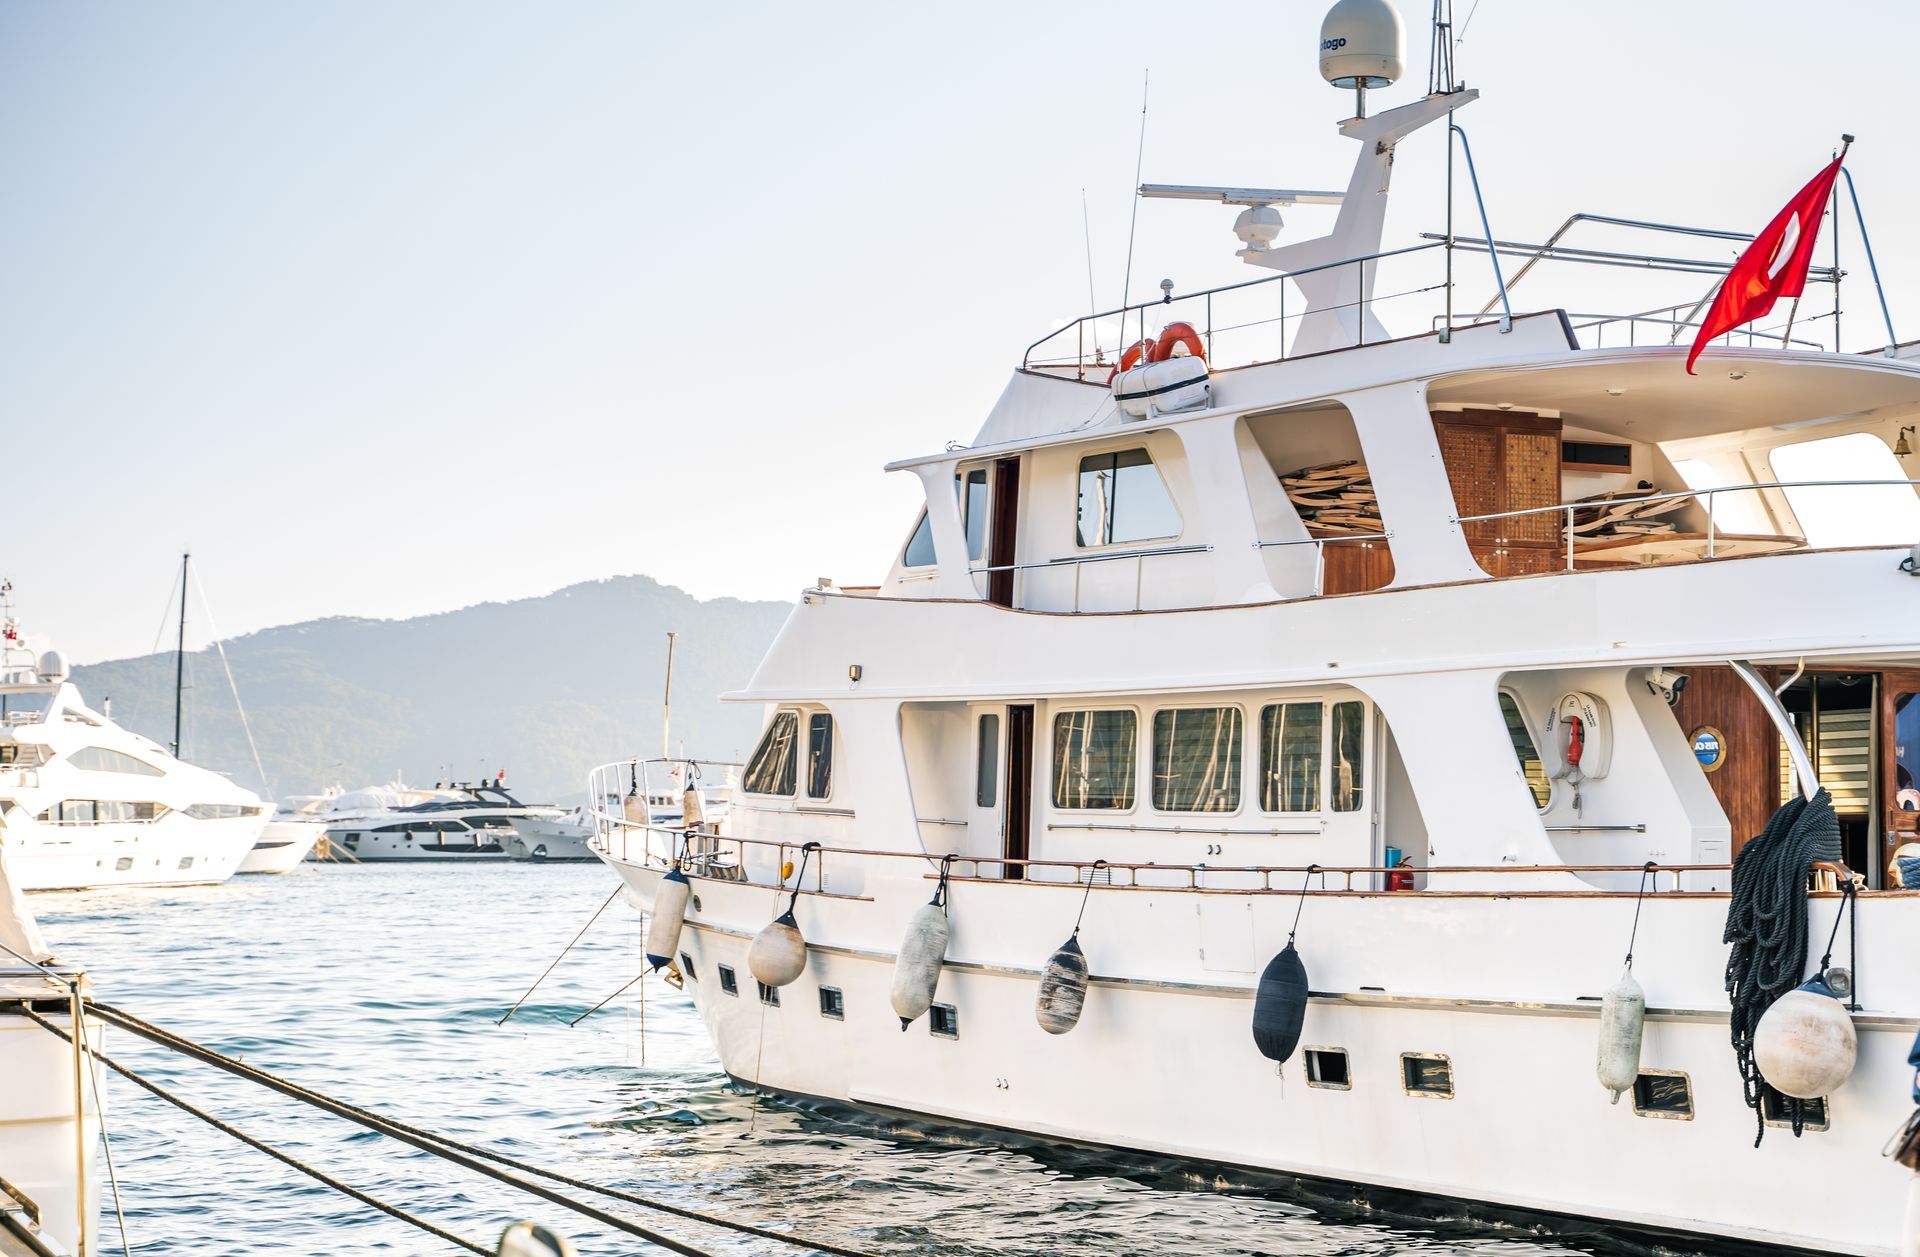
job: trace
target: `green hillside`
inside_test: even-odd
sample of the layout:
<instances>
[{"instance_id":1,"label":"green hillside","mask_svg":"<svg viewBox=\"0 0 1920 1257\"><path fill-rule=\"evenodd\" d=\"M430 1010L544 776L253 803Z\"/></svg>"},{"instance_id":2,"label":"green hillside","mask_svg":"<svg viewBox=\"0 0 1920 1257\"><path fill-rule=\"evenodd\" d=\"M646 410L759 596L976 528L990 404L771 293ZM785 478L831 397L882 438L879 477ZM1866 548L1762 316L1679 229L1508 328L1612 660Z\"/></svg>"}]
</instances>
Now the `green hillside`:
<instances>
[{"instance_id":1,"label":"green hillside","mask_svg":"<svg viewBox=\"0 0 1920 1257\"><path fill-rule=\"evenodd\" d=\"M403 778L411 784L431 784L444 773L465 780L504 768L510 788L528 801L578 800L588 768L611 759L658 754L667 631L679 633L674 665L673 742L704 758L731 758L750 749L761 718L757 706L719 703L718 693L743 686L789 611L787 603L701 600L642 576L626 576L572 586L546 596L397 621L333 618L267 629L224 643L268 779L279 797L339 784L351 788ZM258 778L218 655L210 648L188 653L184 756L259 790ZM172 737L174 655L165 653L74 668L74 678L91 705L111 697L114 720L165 745Z\"/></svg>"}]
</instances>

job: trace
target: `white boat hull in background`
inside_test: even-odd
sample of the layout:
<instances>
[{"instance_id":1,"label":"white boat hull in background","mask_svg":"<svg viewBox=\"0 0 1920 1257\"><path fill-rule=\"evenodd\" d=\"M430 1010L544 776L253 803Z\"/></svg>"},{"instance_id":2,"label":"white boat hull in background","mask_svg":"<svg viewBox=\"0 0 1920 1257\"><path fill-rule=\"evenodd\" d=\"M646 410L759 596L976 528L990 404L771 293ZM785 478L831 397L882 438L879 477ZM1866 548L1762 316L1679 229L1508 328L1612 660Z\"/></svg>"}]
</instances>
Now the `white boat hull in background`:
<instances>
[{"instance_id":1,"label":"white boat hull in background","mask_svg":"<svg viewBox=\"0 0 1920 1257\"><path fill-rule=\"evenodd\" d=\"M253 849L266 822L262 816L203 819L174 814L149 823L114 823L91 825L9 825L9 863L15 883L23 890L37 891L116 887L173 886L212 884L227 881Z\"/></svg>"},{"instance_id":2,"label":"white boat hull in background","mask_svg":"<svg viewBox=\"0 0 1920 1257\"><path fill-rule=\"evenodd\" d=\"M589 845L593 832L590 826L536 818L520 818L515 821L513 834L503 841L508 855L517 860L536 862L587 862L597 858Z\"/></svg>"},{"instance_id":3,"label":"white boat hull in background","mask_svg":"<svg viewBox=\"0 0 1920 1257\"><path fill-rule=\"evenodd\" d=\"M311 821L275 821L267 823L250 852L241 859L236 873L286 873L298 868L308 857L324 832L324 826Z\"/></svg>"}]
</instances>

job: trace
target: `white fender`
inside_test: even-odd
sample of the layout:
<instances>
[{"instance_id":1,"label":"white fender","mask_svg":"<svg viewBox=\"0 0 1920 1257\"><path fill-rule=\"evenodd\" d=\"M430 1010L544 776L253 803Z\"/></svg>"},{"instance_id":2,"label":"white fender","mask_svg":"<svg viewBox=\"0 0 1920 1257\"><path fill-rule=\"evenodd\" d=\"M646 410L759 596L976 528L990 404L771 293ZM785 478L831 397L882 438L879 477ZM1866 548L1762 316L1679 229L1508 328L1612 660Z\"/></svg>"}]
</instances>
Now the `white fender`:
<instances>
[{"instance_id":1,"label":"white fender","mask_svg":"<svg viewBox=\"0 0 1920 1257\"><path fill-rule=\"evenodd\" d=\"M1075 1027L1083 1011L1088 989L1088 964L1075 933L1049 959L1043 970L1036 1003L1036 1019L1043 1030L1052 1035L1065 1034Z\"/></svg>"},{"instance_id":2,"label":"white fender","mask_svg":"<svg viewBox=\"0 0 1920 1257\"><path fill-rule=\"evenodd\" d=\"M707 819L704 795L699 786L689 785L683 794L683 806L682 825L687 828L698 828L704 825Z\"/></svg>"},{"instance_id":3,"label":"white fender","mask_svg":"<svg viewBox=\"0 0 1920 1257\"><path fill-rule=\"evenodd\" d=\"M683 927L691 890L688 878L676 867L664 876L656 889L644 944L646 960L655 971L672 962Z\"/></svg>"},{"instance_id":4,"label":"white fender","mask_svg":"<svg viewBox=\"0 0 1920 1257\"><path fill-rule=\"evenodd\" d=\"M1782 996L1765 1012L1754 1032L1753 1060L1764 1080L1784 1095L1801 1099L1823 1098L1838 1089L1852 1073L1857 1057L1857 1036L1848 1011L1817 978Z\"/></svg>"},{"instance_id":5,"label":"white fender","mask_svg":"<svg viewBox=\"0 0 1920 1257\"><path fill-rule=\"evenodd\" d=\"M497 1257L576 1257L577 1249L567 1238L545 1227L532 1223L522 1222L510 1225L503 1233L497 1249Z\"/></svg>"},{"instance_id":6,"label":"white fender","mask_svg":"<svg viewBox=\"0 0 1920 1257\"><path fill-rule=\"evenodd\" d=\"M1600 1082L1611 1094L1613 1103L1617 1104L1620 1095L1633 1087L1639 1074L1645 1015L1645 995L1629 969L1625 970L1615 985L1606 992L1602 999L1597 1059L1597 1075Z\"/></svg>"},{"instance_id":7,"label":"white fender","mask_svg":"<svg viewBox=\"0 0 1920 1257\"><path fill-rule=\"evenodd\" d=\"M804 970L807 958L807 949L792 912L788 911L760 931L751 942L748 953L748 967L756 980L770 987L782 987L796 980Z\"/></svg>"},{"instance_id":8,"label":"white fender","mask_svg":"<svg viewBox=\"0 0 1920 1257\"><path fill-rule=\"evenodd\" d=\"M890 994L892 1008L900 1020L903 1032L931 1007L950 937L950 924L944 909L930 902L918 909L909 920L895 965Z\"/></svg>"}]
</instances>

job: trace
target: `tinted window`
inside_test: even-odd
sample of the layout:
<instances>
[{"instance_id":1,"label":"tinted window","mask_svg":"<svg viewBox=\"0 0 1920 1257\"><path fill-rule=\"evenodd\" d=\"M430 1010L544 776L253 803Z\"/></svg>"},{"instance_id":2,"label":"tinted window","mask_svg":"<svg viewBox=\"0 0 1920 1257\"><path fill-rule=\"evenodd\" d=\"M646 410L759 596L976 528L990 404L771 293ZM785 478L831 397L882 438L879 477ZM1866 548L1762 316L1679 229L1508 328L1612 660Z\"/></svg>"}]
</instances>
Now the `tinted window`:
<instances>
[{"instance_id":1,"label":"tinted window","mask_svg":"<svg viewBox=\"0 0 1920 1257\"><path fill-rule=\"evenodd\" d=\"M1501 710L1517 760L1536 807L1545 808L1549 802L1551 786L1525 720L1512 696L1503 691L1498 695Z\"/></svg>"},{"instance_id":2,"label":"tinted window","mask_svg":"<svg viewBox=\"0 0 1920 1257\"><path fill-rule=\"evenodd\" d=\"M1175 537L1180 533L1180 519L1160 477L1144 448L1091 455L1080 463L1078 507L1078 544L1084 547Z\"/></svg>"},{"instance_id":3,"label":"tinted window","mask_svg":"<svg viewBox=\"0 0 1920 1257\"><path fill-rule=\"evenodd\" d=\"M750 794L790 795L794 792L796 780L795 744L798 724L797 713L784 711L776 714L751 759L743 778L743 789Z\"/></svg>"},{"instance_id":4,"label":"tinted window","mask_svg":"<svg viewBox=\"0 0 1920 1257\"><path fill-rule=\"evenodd\" d=\"M921 567L933 565L937 560L928 515L923 511L908 544L904 554L904 565L908 567Z\"/></svg>"},{"instance_id":5,"label":"tinted window","mask_svg":"<svg viewBox=\"0 0 1920 1257\"><path fill-rule=\"evenodd\" d=\"M988 514L988 478L985 468L968 472L964 479L963 513L968 555L971 560L980 560L985 554Z\"/></svg>"},{"instance_id":6,"label":"tinted window","mask_svg":"<svg viewBox=\"0 0 1920 1257\"><path fill-rule=\"evenodd\" d=\"M976 802L978 807L989 808L995 806L997 795L999 728L999 715L985 714L979 718L978 727Z\"/></svg>"},{"instance_id":7,"label":"tinted window","mask_svg":"<svg viewBox=\"0 0 1920 1257\"><path fill-rule=\"evenodd\" d=\"M99 747L86 747L72 753L69 760L75 767L93 771L113 772L147 776L164 776L163 770L134 757L115 750Z\"/></svg>"},{"instance_id":8,"label":"tinted window","mask_svg":"<svg viewBox=\"0 0 1920 1257\"><path fill-rule=\"evenodd\" d=\"M830 794L833 748L833 721L831 716L824 713L815 713L809 719L807 775L807 793L811 798L824 799Z\"/></svg>"},{"instance_id":9,"label":"tinted window","mask_svg":"<svg viewBox=\"0 0 1920 1257\"><path fill-rule=\"evenodd\" d=\"M1153 719L1153 804L1160 811L1228 812L1238 810L1240 794L1242 715L1236 707L1165 710L1156 712Z\"/></svg>"},{"instance_id":10,"label":"tinted window","mask_svg":"<svg viewBox=\"0 0 1920 1257\"><path fill-rule=\"evenodd\" d=\"M1337 812L1353 812L1361 809L1364 780L1364 704L1357 702L1341 702L1332 707L1331 765L1332 773L1331 793L1333 810Z\"/></svg>"},{"instance_id":11,"label":"tinted window","mask_svg":"<svg viewBox=\"0 0 1920 1257\"><path fill-rule=\"evenodd\" d=\"M1260 731L1261 756L1260 805L1265 812L1313 812L1318 810L1322 755L1323 704L1317 702L1268 705L1262 709Z\"/></svg>"},{"instance_id":12,"label":"tinted window","mask_svg":"<svg viewBox=\"0 0 1920 1257\"><path fill-rule=\"evenodd\" d=\"M1060 712L1055 719L1053 764L1054 776L1053 802L1055 807L1077 809L1129 809L1134 803L1137 724L1133 711L1124 710Z\"/></svg>"}]
</instances>

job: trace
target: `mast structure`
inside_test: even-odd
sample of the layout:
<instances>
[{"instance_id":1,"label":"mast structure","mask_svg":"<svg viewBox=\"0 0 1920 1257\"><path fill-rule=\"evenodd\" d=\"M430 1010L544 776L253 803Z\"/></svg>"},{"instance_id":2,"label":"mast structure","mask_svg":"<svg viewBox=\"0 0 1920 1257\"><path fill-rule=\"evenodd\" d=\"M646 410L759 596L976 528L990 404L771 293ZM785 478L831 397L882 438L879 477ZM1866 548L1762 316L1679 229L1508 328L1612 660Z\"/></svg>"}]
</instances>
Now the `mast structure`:
<instances>
[{"instance_id":1,"label":"mast structure","mask_svg":"<svg viewBox=\"0 0 1920 1257\"><path fill-rule=\"evenodd\" d=\"M176 653L176 677L173 739L171 745L172 754L178 759L181 750L184 678L184 647L187 611L190 553L183 553L181 570L180 597L180 609Z\"/></svg>"}]
</instances>

